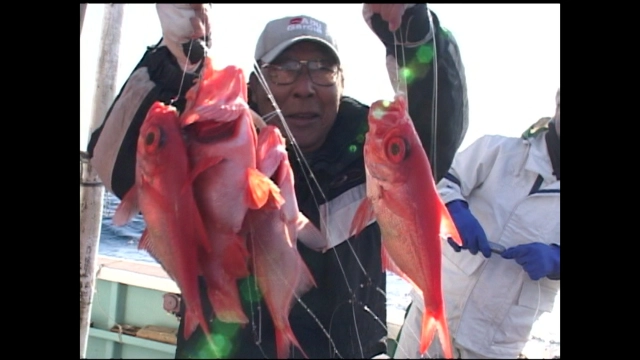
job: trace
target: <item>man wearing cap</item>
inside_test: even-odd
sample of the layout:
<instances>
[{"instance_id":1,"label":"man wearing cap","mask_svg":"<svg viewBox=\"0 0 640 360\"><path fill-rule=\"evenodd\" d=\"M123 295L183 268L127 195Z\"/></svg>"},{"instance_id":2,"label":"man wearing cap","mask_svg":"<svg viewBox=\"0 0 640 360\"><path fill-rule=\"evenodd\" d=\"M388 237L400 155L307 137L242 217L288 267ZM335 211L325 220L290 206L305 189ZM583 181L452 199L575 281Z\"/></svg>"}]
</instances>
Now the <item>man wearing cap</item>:
<instances>
[{"instance_id":1,"label":"man wearing cap","mask_svg":"<svg viewBox=\"0 0 640 360\"><path fill-rule=\"evenodd\" d=\"M556 295L560 287L560 89L557 90L555 116L539 119L520 137L489 135L480 138L456 156L450 170L438 185L439 192L459 230L463 243L462 248L451 241L443 249L443 286L448 323L456 357L464 359L516 359L527 343L534 323L543 313L552 311ZM420 295L412 291L412 301L400 334L394 358L419 358L419 335L423 313L423 302ZM425 357L436 358L443 356L439 341L434 341Z\"/></svg>"},{"instance_id":2,"label":"man wearing cap","mask_svg":"<svg viewBox=\"0 0 640 360\"><path fill-rule=\"evenodd\" d=\"M356 237L349 237L348 231L358 204L366 195L362 147L367 128L369 106L343 94L344 80L338 43L325 22L306 15L279 18L267 23L257 42L254 56L258 66L249 78L250 107L268 123L276 125L285 133L280 117L284 119L304 157L304 164L291 152L289 156L295 177L296 195L300 210L327 236L324 244L305 244L298 240L298 249L314 277L317 286L301 296L301 301L294 303L289 318L295 337L309 358L372 358L386 354L386 276L382 270L380 229L374 221ZM441 28L436 14L428 10L426 4L363 4L363 16L368 25L386 47L387 65L391 83L397 85L398 63L416 75L400 85L409 98L409 112L439 181L447 171L467 129L467 104L465 75L455 39ZM150 49L129 79L101 127L93 134L89 147L93 164L107 188L120 198L132 186L135 161L135 135L151 103L157 100L168 102L179 93L184 95L197 74L203 50L208 44L195 36L206 20L201 13L188 11L189 4L158 4L166 44ZM275 330L264 302L247 301L242 305L251 322L243 327L213 322L214 338L220 341L217 355L227 358L275 358ZM187 340L183 339L181 321L175 358L213 357L200 328ZM187 24L193 24L193 32L174 35ZM291 347L290 358L304 357L298 348ZM269 95L255 73L264 74ZM181 98L173 104L182 112L185 100ZM178 88L184 69L187 73L183 89ZM244 279L239 282L239 289L247 289L247 283ZM272 103L271 94L280 109L279 114ZM404 54L404 59L396 59L394 54ZM210 315L210 307L205 303L205 311ZM179 57L191 67L182 66ZM431 151L435 142L435 156Z\"/></svg>"}]
</instances>

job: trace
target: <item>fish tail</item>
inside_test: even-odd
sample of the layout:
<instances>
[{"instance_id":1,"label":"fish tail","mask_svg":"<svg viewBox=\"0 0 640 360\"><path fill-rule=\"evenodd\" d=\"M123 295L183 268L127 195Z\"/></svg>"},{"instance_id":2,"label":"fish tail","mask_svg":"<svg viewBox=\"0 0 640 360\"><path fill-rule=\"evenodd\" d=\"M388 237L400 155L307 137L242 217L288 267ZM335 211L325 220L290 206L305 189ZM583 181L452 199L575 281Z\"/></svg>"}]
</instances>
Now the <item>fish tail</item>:
<instances>
[{"instance_id":1,"label":"fish tail","mask_svg":"<svg viewBox=\"0 0 640 360\"><path fill-rule=\"evenodd\" d=\"M194 317L191 312L192 311L187 311L185 315L185 321L183 331L183 336L185 340L188 340L196 329L198 325L198 323L194 318Z\"/></svg>"},{"instance_id":2,"label":"fish tail","mask_svg":"<svg viewBox=\"0 0 640 360\"><path fill-rule=\"evenodd\" d=\"M296 346L300 351L304 357L308 359L308 357L304 351L299 344L289 324L287 319L284 325L277 327L275 335L276 339L277 359L287 359L289 356L289 346L292 344Z\"/></svg>"},{"instance_id":3,"label":"fish tail","mask_svg":"<svg viewBox=\"0 0 640 360\"><path fill-rule=\"evenodd\" d=\"M435 311L425 310L422 322L422 332L420 344L420 353L422 354L426 353L432 341L437 329L445 358L453 359L453 352L451 346L447 322L443 311L433 312Z\"/></svg>"},{"instance_id":4,"label":"fish tail","mask_svg":"<svg viewBox=\"0 0 640 360\"><path fill-rule=\"evenodd\" d=\"M196 329L200 325L205 335L208 336L210 335L210 329L208 323L205 321L204 316L201 311L187 310L185 317L185 322L183 330L183 335L185 340L189 339Z\"/></svg>"},{"instance_id":5,"label":"fish tail","mask_svg":"<svg viewBox=\"0 0 640 360\"><path fill-rule=\"evenodd\" d=\"M221 321L227 323L247 324L249 321L242 308L239 292L235 281L231 279L227 279L228 281L221 286L218 284L213 282L209 282L207 288L208 296L217 318Z\"/></svg>"}]
</instances>

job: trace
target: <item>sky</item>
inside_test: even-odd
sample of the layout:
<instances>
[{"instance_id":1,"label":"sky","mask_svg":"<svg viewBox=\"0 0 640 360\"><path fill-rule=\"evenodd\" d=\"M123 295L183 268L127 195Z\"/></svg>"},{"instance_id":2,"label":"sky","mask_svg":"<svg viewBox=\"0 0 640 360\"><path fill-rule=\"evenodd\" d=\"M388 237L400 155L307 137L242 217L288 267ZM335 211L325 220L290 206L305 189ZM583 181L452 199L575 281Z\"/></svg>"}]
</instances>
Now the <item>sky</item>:
<instances>
[{"instance_id":1,"label":"sky","mask_svg":"<svg viewBox=\"0 0 640 360\"><path fill-rule=\"evenodd\" d=\"M482 136L488 134L518 136L539 118L553 115L555 111L555 94L560 85L560 4L431 4L430 8L436 12L442 25L451 31L457 40L466 72L469 104L469 127L460 151ZM241 67L247 77L252 69L255 43L261 31L269 20L286 16L308 15L326 22L337 40L342 63L345 69L345 94L365 103L383 99L393 99L394 88L389 80L385 64L385 49L362 18L362 4L214 4L212 8L212 47L210 54L217 69L231 64ZM88 4L80 40L80 89L80 148L85 151L90 131L102 121L102 115L97 122L91 118L101 34L104 4ZM154 4L126 4L124 10L116 84L116 95L148 46L156 44L161 39L161 30ZM554 311L541 325L559 332L559 295Z\"/></svg>"},{"instance_id":2,"label":"sky","mask_svg":"<svg viewBox=\"0 0 640 360\"><path fill-rule=\"evenodd\" d=\"M560 84L560 4L430 4L431 9L438 15L442 25L451 31L459 44L467 79L469 106L469 127L460 151L481 136L487 134L518 136L530 125L541 117L552 116L555 110L555 94ZM385 67L384 48L362 18L362 4L214 4L212 8L212 48L210 54L216 68L234 64L242 68L247 76L252 68L255 42L267 22L275 18L306 14L325 21L336 37L345 71L345 94L367 104L380 99L392 99L394 91ZM157 44L162 34L154 4L125 4L116 83L116 94L120 89L148 46ZM103 4L88 4L80 40L81 60L80 148L85 151L90 131L96 123L91 117L102 26Z\"/></svg>"}]
</instances>

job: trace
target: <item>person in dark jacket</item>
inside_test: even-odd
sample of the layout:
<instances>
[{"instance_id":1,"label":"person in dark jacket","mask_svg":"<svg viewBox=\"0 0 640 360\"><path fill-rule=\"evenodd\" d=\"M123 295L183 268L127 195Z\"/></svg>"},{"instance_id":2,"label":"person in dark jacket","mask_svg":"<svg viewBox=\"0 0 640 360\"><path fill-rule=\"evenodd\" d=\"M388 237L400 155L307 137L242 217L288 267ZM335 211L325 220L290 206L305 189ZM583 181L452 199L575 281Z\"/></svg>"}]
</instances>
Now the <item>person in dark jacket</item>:
<instances>
[{"instance_id":1,"label":"person in dark jacket","mask_svg":"<svg viewBox=\"0 0 640 360\"><path fill-rule=\"evenodd\" d=\"M386 354L386 277L381 265L381 234L377 223L370 224L356 237L349 237L348 230L359 202L366 196L363 151L369 106L343 94L343 76L337 42L323 21L304 15L275 19L267 24L258 41L255 52L256 70L249 77L250 106L266 123L278 126L285 135L283 118L302 154L302 160L289 145L291 164L295 175L296 195L300 211L326 234L326 245L312 248L298 240L298 249L317 283L295 303L289 317L293 331L302 348L310 358L370 358ZM438 181L446 174L466 132L468 111L465 74L457 44L451 33L441 28L437 16L424 4L363 4L363 16L368 25L385 46L390 80L408 94L409 111ZM182 112L185 103L184 95L197 76L198 66L208 43L185 36L166 36L173 25L170 21L161 21L165 40L174 42L172 46L161 44L149 49L117 97L102 126L92 134L88 149L93 165L108 189L121 199L134 182L136 142L139 128L153 101L171 102ZM218 356L229 358L276 358L273 324L264 302L254 300L260 297L250 276L239 281L245 311L251 322L243 327L211 321L218 353L212 352L200 328L187 340L182 338L183 320L178 331L176 358L196 358ZM405 67L413 75L398 83L397 66ZM188 21L201 30L203 17L196 12ZM169 6L189 6L184 4L158 4L159 13L170 10ZM304 357L297 348L291 348L290 358ZM213 316L208 301L204 301L206 316ZM257 78L264 75L266 89ZM395 59L395 54L404 54L404 58ZM278 106L271 104L271 93Z\"/></svg>"}]
</instances>

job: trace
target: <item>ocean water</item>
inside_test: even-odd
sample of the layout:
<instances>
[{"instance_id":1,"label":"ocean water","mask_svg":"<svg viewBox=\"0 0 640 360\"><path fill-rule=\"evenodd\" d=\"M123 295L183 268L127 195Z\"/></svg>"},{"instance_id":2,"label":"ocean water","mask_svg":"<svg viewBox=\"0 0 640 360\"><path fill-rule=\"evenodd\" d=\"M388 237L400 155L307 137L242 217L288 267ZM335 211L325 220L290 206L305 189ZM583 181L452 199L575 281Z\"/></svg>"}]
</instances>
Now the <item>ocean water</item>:
<instances>
[{"instance_id":1,"label":"ocean water","mask_svg":"<svg viewBox=\"0 0 640 360\"><path fill-rule=\"evenodd\" d=\"M103 214L99 247L99 254L119 258L152 263L157 263L146 251L138 249L139 238L145 227L144 219L139 215L135 217L126 225L119 227L112 225L112 217L119 203L119 199L109 192L105 192L105 196L103 204ZM552 358L560 355L560 337L559 306L560 297L558 293L552 313L542 315L533 328L531 335L531 339L523 351L524 355L528 358ZM411 300L409 294L411 287L407 282L394 274L387 272L387 306L404 313Z\"/></svg>"}]
</instances>

